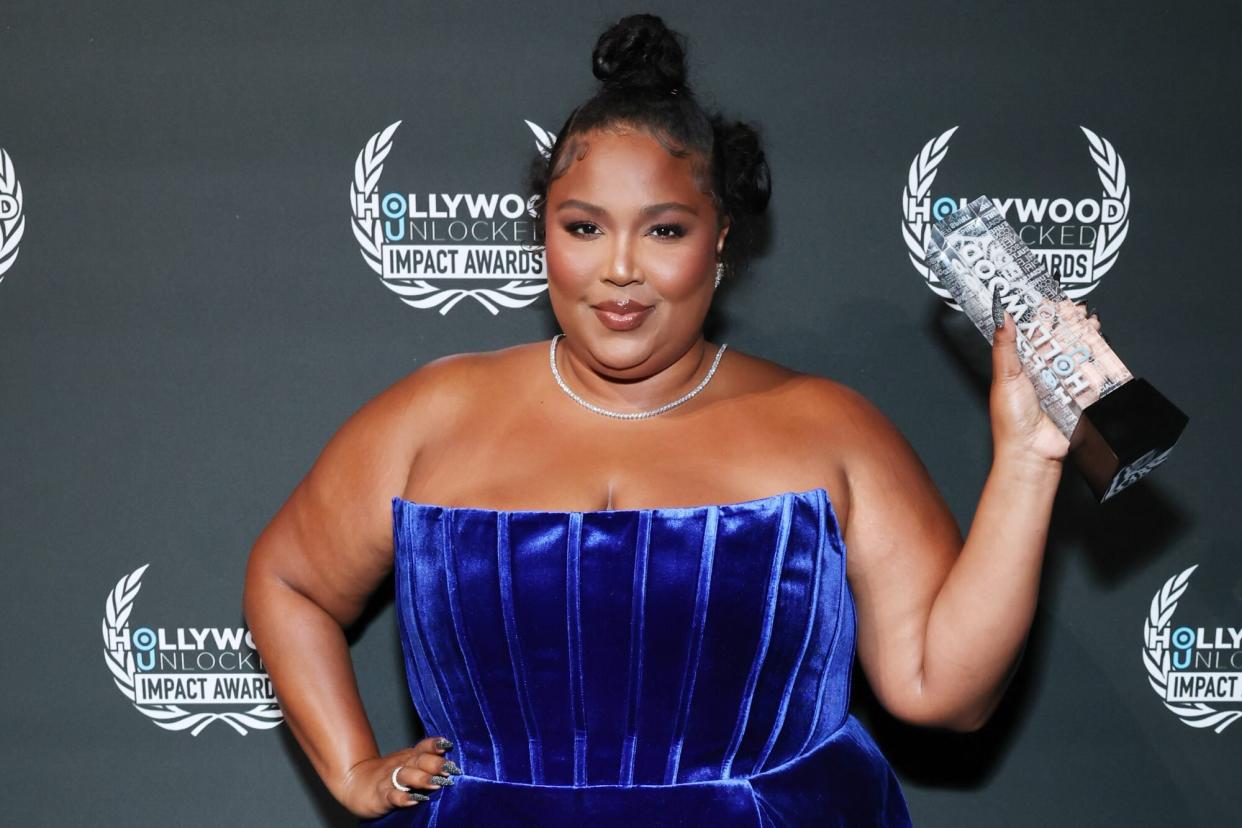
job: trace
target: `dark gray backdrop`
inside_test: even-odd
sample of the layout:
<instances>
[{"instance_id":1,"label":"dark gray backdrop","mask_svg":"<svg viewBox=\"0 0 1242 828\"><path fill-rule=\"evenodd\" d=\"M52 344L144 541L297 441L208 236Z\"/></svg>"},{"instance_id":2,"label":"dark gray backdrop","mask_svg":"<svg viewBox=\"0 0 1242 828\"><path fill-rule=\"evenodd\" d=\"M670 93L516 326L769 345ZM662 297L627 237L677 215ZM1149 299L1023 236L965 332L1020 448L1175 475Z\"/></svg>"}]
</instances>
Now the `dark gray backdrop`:
<instances>
[{"instance_id":1,"label":"dark gray backdrop","mask_svg":"<svg viewBox=\"0 0 1242 828\"><path fill-rule=\"evenodd\" d=\"M1142 659L1142 622L1164 582L1197 563L1175 623L1209 628L1242 626L1242 573L1235 544L1236 360L1239 14L1217 5L873 3L556 4L460 3L6 3L0 14L0 139L23 186L26 226L18 257L0 283L0 540L4 569L3 780L6 824L185 825L350 824L306 764L286 725L242 734L218 720L196 735L160 729L120 693L104 659L99 627L112 586L147 562L132 626L239 628L244 565L252 542L338 425L371 395L433 357L545 338L555 330L546 299L494 315L469 298L445 314L405 306L361 260L346 197L356 155L370 135L401 118L383 191L515 193L535 140L524 119L551 131L592 87L588 53L602 26L624 13L651 9L691 37L692 80L707 99L763 126L775 183L770 244L748 277L724 291L714 339L857 387L895 420L928 466L966 531L991 460L983 338L964 339L907 259L899 201L912 159L928 139L960 124L934 190L957 195L1100 196L1100 184L1079 124L1107 138L1123 158L1133 194L1128 239L1090 298L1117 353L1192 416L1172 459L1111 505L1096 507L1076 473L1067 470L1055 510L1038 614L1020 673L994 720L979 734L951 735L901 726L875 705L859 677L853 704L897 768L918 825L1217 825L1236 818L1242 724L1216 732L1184 725L1152 690ZM394 750L422 736L408 702L390 597L382 594L352 636L361 689L383 750Z\"/></svg>"}]
</instances>

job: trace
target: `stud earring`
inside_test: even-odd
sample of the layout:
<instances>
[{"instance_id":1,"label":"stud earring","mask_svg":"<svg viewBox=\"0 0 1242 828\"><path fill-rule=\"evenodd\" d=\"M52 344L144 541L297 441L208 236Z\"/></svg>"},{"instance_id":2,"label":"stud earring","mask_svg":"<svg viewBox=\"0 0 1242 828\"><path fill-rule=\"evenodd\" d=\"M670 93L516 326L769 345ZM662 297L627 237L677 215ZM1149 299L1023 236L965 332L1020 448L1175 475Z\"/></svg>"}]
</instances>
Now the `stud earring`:
<instances>
[{"instance_id":1,"label":"stud earring","mask_svg":"<svg viewBox=\"0 0 1242 828\"><path fill-rule=\"evenodd\" d=\"M718 288L724 275L724 267L723 262L717 262L716 268L715 287Z\"/></svg>"}]
</instances>

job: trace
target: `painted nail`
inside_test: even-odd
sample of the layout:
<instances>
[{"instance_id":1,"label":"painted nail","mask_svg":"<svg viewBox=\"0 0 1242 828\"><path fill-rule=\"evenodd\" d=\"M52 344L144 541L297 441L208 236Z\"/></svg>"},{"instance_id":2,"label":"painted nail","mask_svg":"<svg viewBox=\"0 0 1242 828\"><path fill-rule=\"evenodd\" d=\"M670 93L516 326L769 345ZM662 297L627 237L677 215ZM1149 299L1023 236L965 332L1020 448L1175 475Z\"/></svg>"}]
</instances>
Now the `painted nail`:
<instances>
[{"instance_id":1,"label":"painted nail","mask_svg":"<svg viewBox=\"0 0 1242 828\"><path fill-rule=\"evenodd\" d=\"M1003 328L1004 322L1004 311L1002 305L999 289L993 291L992 296L992 312L994 328L999 329Z\"/></svg>"},{"instance_id":2,"label":"painted nail","mask_svg":"<svg viewBox=\"0 0 1242 828\"><path fill-rule=\"evenodd\" d=\"M430 781L434 784L441 786L450 786L454 784L453 779L449 776L437 776L439 775L430 777Z\"/></svg>"},{"instance_id":3,"label":"painted nail","mask_svg":"<svg viewBox=\"0 0 1242 828\"><path fill-rule=\"evenodd\" d=\"M410 791L409 795L412 800L420 802L428 801L430 800L430 796L420 793L416 791Z\"/></svg>"},{"instance_id":4,"label":"painted nail","mask_svg":"<svg viewBox=\"0 0 1242 828\"><path fill-rule=\"evenodd\" d=\"M437 749L442 750L448 750L452 749L454 745L453 742L443 737L439 737L435 744Z\"/></svg>"},{"instance_id":5,"label":"painted nail","mask_svg":"<svg viewBox=\"0 0 1242 828\"><path fill-rule=\"evenodd\" d=\"M452 759L445 761L442 767L443 771L449 774L456 775L460 775L464 772L460 768Z\"/></svg>"}]
</instances>

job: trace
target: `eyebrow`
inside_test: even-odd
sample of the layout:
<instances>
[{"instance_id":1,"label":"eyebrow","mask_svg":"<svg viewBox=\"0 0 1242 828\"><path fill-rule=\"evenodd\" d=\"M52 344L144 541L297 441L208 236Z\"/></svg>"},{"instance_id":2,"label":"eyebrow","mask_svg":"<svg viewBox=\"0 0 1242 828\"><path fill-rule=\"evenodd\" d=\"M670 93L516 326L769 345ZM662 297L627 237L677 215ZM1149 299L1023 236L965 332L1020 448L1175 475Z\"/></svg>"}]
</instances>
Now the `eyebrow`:
<instances>
[{"instance_id":1,"label":"eyebrow","mask_svg":"<svg viewBox=\"0 0 1242 828\"><path fill-rule=\"evenodd\" d=\"M643 207L640 212L644 217L668 211L682 211L698 216L698 211L689 205L678 202L662 202ZM578 208L594 215L604 215L608 212L602 207L577 199L566 199L557 206L557 211L569 208Z\"/></svg>"}]
</instances>

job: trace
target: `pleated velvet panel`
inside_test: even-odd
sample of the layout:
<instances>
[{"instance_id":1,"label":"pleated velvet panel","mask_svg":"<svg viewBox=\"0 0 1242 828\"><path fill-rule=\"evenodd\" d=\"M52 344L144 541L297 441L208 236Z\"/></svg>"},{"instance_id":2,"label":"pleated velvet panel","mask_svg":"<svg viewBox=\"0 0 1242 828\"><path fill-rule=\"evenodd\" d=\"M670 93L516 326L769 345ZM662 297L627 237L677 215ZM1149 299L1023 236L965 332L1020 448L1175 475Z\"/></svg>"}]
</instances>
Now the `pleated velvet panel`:
<instances>
[{"instance_id":1,"label":"pleated velvet panel","mask_svg":"<svg viewBox=\"0 0 1242 828\"><path fill-rule=\"evenodd\" d=\"M478 509L393 500L396 599L409 691L428 735L448 736L463 774L425 801L362 825L531 826L610 828L635 824L681 826L910 825L906 802L887 760L848 709L855 640L855 613L846 575L846 549L827 490L821 488L730 504L585 512Z\"/></svg>"}]
</instances>

